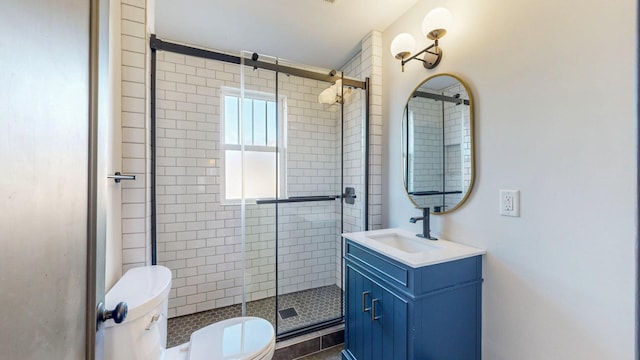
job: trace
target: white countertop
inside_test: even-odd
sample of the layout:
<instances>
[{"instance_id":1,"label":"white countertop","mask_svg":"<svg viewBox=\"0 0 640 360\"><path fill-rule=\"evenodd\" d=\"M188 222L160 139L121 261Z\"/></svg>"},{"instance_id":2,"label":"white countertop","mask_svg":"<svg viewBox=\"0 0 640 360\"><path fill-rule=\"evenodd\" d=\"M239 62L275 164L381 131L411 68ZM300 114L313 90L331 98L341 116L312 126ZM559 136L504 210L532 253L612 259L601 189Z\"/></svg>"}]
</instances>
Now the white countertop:
<instances>
[{"instance_id":1,"label":"white countertop","mask_svg":"<svg viewBox=\"0 0 640 360\"><path fill-rule=\"evenodd\" d=\"M378 230L348 233L341 234L345 237L367 248L371 249L411 267L415 268L442 263L474 256L486 254L485 250L480 249L446 240L440 239L435 241L417 237L415 233L403 229L395 228ZM408 251L403 251L400 247L392 245L393 241L386 243L378 239L393 239L397 239L405 245L412 249Z\"/></svg>"}]
</instances>

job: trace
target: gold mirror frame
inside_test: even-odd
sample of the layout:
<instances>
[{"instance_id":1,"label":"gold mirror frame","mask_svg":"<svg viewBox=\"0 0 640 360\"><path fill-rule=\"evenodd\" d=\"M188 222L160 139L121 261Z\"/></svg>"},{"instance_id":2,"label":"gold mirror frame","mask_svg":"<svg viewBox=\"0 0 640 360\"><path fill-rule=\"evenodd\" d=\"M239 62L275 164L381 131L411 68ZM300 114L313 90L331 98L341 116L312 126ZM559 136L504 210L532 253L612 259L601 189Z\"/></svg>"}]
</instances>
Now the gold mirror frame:
<instances>
[{"instance_id":1,"label":"gold mirror frame","mask_svg":"<svg viewBox=\"0 0 640 360\"><path fill-rule=\"evenodd\" d=\"M456 75L448 73L441 73L429 77L416 86L409 97L404 108L401 123L401 156L403 183L403 187L407 196L416 208L424 208L416 202L411 194L409 194L407 174L408 160L408 156L404 154L407 143L408 114L406 114L410 100L414 97L415 93L425 84L435 78L447 76L454 79L463 87L467 94L469 103L469 135L470 157L470 173L469 184L462 198L454 205L450 208L439 212L430 211L431 214L440 215L451 213L461 207L466 201L470 195L475 182L475 134L474 129L475 125L474 102L472 93L466 82Z\"/></svg>"}]
</instances>

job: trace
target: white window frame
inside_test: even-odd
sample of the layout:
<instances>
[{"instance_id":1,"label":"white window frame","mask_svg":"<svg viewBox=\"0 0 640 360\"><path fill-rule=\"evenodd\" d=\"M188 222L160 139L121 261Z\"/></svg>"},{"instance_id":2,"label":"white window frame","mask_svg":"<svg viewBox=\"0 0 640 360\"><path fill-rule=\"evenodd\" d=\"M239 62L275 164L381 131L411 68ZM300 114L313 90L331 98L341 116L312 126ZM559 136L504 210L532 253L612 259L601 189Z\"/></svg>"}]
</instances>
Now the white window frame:
<instances>
[{"instance_id":1,"label":"white window frame","mask_svg":"<svg viewBox=\"0 0 640 360\"><path fill-rule=\"evenodd\" d=\"M225 156L227 150L233 150L240 151L244 146L244 151L254 151L274 153L277 148L278 155L276 159L278 164L279 190L279 198L286 198L287 194L287 184L286 159L287 147L286 136L287 120L286 116L287 112L287 104L285 96L280 95L276 104L277 124L277 146L269 146L243 145L244 137L241 125L239 129L239 136L241 144L226 144L225 120L225 96L232 96L241 100L241 104L240 109L242 108L242 99L248 99L274 102L275 94L249 90L244 90L244 98L240 89L224 86L220 88L220 144L219 148L220 170L220 204L227 205L241 204L242 198L227 198L226 183L226 171ZM256 198L245 198L245 203L256 203ZM239 109L240 124L242 124L242 110Z\"/></svg>"}]
</instances>

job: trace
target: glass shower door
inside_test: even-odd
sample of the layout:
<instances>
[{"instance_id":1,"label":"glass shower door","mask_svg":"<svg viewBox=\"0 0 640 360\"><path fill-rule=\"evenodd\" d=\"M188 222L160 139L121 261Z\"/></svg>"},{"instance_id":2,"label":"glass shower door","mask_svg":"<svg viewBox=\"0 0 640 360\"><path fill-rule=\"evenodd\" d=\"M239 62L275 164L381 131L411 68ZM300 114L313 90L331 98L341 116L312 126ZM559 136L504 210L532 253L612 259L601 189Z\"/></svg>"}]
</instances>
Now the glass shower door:
<instances>
[{"instance_id":1,"label":"glass shower door","mask_svg":"<svg viewBox=\"0 0 640 360\"><path fill-rule=\"evenodd\" d=\"M236 162L242 164L242 176L232 176L226 180L226 187L234 179L241 179L242 193L244 296L246 303L246 315L262 317L272 321L280 338L341 321L343 317L343 244L341 233L364 230L364 153L365 95L363 90L343 89L340 74L333 77L331 82L320 80L329 70L288 70L301 68L266 56L245 53L243 57L241 95L237 102L238 116L229 115L224 117L243 119L231 124L224 124L226 134L230 128L238 127L237 145L240 157Z\"/></svg>"},{"instance_id":2,"label":"glass shower door","mask_svg":"<svg viewBox=\"0 0 640 360\"><path fill-rule=\"evenodd\" d=\"M287 335L343 319L343 291L342 232L362 230L363 167L362 156L362 113L358 111L360 95L351 97L349 102L343 104L341 84L322 81L290 75L278 76L278 94L286 100L286 111L280 121L285 128L280 160L285 162L286 193L277 202L275 223L277 231L276 264L277 293L276 300L276 322L278 335ZM320 95L329 93L334 101L320 102ZM352 188L354 194L344 197L347 187Z\"/></svg>"}]
</instances>

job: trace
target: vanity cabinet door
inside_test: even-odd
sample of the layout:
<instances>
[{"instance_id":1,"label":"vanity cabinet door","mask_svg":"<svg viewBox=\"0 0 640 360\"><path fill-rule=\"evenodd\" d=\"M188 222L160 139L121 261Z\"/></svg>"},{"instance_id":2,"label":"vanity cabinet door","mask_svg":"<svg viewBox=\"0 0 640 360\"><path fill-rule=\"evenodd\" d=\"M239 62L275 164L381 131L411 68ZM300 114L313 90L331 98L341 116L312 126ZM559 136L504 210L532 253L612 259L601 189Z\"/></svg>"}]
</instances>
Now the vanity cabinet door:
<instances>
[{"instance_id":1,"label":"vanity cabinet door","mask_svg":"<svg viewBox=\"0 0 640 360\"><path fill-rule=\"evenodd\" d=\"M408 327L408 305L406 301L384 287L380 286L373 282L372 289L371 312L371 316L373 336L374 341L371 344L373 350L371 359L389 360L388 359L400 360L408 358L407 349L409 344L407 331Z\"/></svg>"},{"instance_id":2,"label":"vanity cabinet door","mask_svg":"<svg viewBox=\"0 0 640 360\"><path fill-rule=\"evenodd\" d=\"M372 350L371 346L372 340L372 324L370 316L371 296L371 288L372 282L358 271L347 265L346 270L346 276L345 319L345 352L348 359L371 359Z\"/></svg>"},{"instance_id":3,"label":"vanity cabinet door","mask_svg":"<svg viewBox=\"0 0 640 360\"><path fill-rule=\"evenodd\" d=\"M407 302L372 279L362 272L347 264L346 279L347 283L346 304L345 358L361 360L385 360L390 359L399 360L407 358L407 311L408 307Z\"/></svg>"}]
</instances>

